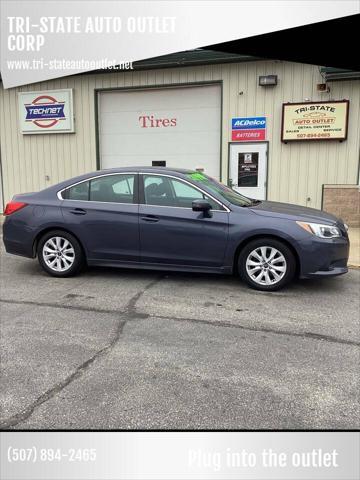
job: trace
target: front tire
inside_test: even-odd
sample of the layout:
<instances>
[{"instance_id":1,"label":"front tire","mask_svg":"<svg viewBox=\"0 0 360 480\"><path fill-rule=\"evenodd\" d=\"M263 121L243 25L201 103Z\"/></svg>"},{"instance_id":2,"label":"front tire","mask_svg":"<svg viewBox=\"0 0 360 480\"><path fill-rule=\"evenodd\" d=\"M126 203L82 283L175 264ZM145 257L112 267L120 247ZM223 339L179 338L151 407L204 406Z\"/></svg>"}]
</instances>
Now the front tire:
<instances>
[{"instance_id":1,"label":"front tire","mask_svg":"<svg viewBox=\"0 0 360 480\"><path fill-rule=\"evenodd\" d=\"M76 238L72 235L70 233L58 230L54 230L45 234L40 240L37 247L37 254L39 263L46 273L56 277L67 277L75 275L80 271L84 264L84 255L81 247Z\"/></svg>"},{"instance_id":2,"label":"front tire","mask_svg":"<svg viewBox=\"0 0 360 480\"><path fill-rule=\"evenodd\" d=\"M238 269L240 277L244 281L252 288L263 291L273 291L281 289L293 279L296 269L296 261L294 255L288 246L276 239L264 237L250 242L244 247L240 253L238 261Z\"/></svg>"}]
</instances>

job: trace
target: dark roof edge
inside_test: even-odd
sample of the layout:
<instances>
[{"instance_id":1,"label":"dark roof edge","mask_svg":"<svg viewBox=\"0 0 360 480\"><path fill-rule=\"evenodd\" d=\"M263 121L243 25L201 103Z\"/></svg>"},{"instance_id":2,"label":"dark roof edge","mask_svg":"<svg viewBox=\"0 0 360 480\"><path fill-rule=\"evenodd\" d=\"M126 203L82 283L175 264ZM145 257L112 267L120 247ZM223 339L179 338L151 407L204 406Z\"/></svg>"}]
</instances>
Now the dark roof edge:
<instances>
[{"instance_id":1,"label":"dark roof edge","mask_svg":"<svg viewBox=\"0 0 360 480\"><path fill-rule=\"evenodd\" d=\"M159 61L154 62L148 62L145 60L138 62L134 62L134 69L166 68L183 66L200 65L216 64L227 63L240 63L252 61L264 60L261 58L250 56L228 55L222 56L217 57L205 59L187 59L176 61L167 61L165 60L161 61L161 57L159 57Z\"/></svg>"},{"instance_id":2,"label":"dark roof edge","mask_svg":"<svg viewBox=\"0 0 360 480\"><path fill-rule=\"evenodd\" d=\"M360 79L360 71L347 70L343 69L327 67L321 67L320 72L323 76L323 77L327 82L332 81L353 80Z\"/></svg>"},{"instance_id":3,"label":"dark roof edge","mask_svg":"<svg viewBox=\"0 0 360 480\"><path fill-rule=\"evenodd\" d=\"M263 58L246 55L232 54L217 52L207 51L207 55L196 57L189 56L190 51L188 51L151 58L144 60L133 62L133 69L124 69L120 70L108 69L100 69L89 72L82 72L77 75L91 74L112 73L116 71L127 72L158 69L175 68L206 65L250 62L255 61L264 60Z\"/></svg>"}]
</instances>

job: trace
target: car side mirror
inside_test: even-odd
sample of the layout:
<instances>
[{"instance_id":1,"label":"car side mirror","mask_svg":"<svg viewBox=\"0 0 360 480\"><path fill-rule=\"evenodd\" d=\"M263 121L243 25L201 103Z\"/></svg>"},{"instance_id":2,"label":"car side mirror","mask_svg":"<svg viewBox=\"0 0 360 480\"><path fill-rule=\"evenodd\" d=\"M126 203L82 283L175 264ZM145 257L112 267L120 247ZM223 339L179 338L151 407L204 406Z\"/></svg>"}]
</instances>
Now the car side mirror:
<instances>
[{"instance_id":1,"label":"car side mirror","mask_svg":"<svg viewBox=\"0 0 360 480\"><path fill-rule=\"evenodd\" d=\"M204 216L211 216L211 212L210 214L211 207L210 203L206 200L202 199L197 199L199 200L194 200L192 203L192 210L196 212L203 212L204 214Z\"/></svg>"}]
</instances>

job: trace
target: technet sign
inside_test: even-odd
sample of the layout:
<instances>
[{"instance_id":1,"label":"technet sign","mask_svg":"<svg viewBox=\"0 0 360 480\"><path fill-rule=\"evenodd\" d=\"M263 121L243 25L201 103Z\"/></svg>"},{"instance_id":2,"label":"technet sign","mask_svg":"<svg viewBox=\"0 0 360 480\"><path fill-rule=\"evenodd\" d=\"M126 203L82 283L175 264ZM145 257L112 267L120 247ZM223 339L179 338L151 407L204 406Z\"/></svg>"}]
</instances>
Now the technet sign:
<instances>
[{"instance_id":1,"label":"technet sign","mask_svg":"<svg viewBox=\"0 0 360 480\"><path fill-rule=\"evenodd\" d=\"M64 89L62 90L50 90L39 92L21 92L18 94L19 108L19 117L21 133L26 134L61 133L67 133L74 132L73 111L73 98L71 89Z\"/></svg>"},{"instance_id":2,"label":"technet sign","mask_svg":"<svg viewBox=\"0 0 360 480\"><path fill-rule=\"evenodd\" d=\"M261 141L266 139L266 117L242 117L238 118L232 118L232 141Z\"/></svg>"}]
</instances>

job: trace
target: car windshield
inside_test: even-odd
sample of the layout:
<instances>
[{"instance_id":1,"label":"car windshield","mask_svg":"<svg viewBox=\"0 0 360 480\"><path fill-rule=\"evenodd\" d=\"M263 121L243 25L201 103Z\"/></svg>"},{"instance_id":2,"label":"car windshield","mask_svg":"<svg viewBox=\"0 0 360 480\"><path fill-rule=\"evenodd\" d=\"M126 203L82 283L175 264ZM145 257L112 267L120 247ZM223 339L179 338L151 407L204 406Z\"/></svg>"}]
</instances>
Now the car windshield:
<instances>
[{"instance_id":1,"label":"car windshield","mask_svg":"<svg viewBox=\"0 0 360 480\"><path fill-rule=\"evenodd\" d=\"M199 172L188 173L187 177L200 186L206 186L208 190L225 200L235 205L244 207L248 206L253 205L254 202L250 199L233 190L229 187L224 185L212 178Z\"/></svg>"}]
</instances>

